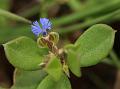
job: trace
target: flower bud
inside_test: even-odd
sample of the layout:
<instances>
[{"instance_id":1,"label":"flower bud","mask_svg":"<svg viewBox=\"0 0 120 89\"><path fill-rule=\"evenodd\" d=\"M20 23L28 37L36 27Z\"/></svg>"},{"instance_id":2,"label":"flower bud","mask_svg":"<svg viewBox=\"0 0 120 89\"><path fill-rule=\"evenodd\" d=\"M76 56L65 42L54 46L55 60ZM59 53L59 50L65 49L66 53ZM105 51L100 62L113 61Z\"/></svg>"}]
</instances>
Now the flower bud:
<instances>
[{"instance_id":1,"label":"flower bud","mask_svg":"<svg viewBox=\"0 0 120 89\"><path fill-rule=\"evenodd\" d=\"M59 40L59 34L56 32L51 32L47 35L49 36L49 40L53 42L55 44L57 44Z\"/></svg>"},{"instance_id":2,"label":"flower bud","mask_svg":"<svg viewBox=\"0 0 120 89\"><path fill-rule=\"evenodd\" d=\"M45 37L41 37L43 36L39 37L37 40L37 43L39 47L47 47L47 43Z\"/></svg>"},{"instance_id":3,"label":"flower bud","mask_svg":"<svg viewBox=\"0 0 120 89\"><path fill-rule=\"evenodd\" d=\"M57 44L59 40L59 36L58 33L54 32L53 32L49 33L49 34L45 36L41 36L37 39L37 43L39 47L45 47L49 49L50 51L56 55L58 55L58 49L56 45Z\"/></svg>"}]
</instances>

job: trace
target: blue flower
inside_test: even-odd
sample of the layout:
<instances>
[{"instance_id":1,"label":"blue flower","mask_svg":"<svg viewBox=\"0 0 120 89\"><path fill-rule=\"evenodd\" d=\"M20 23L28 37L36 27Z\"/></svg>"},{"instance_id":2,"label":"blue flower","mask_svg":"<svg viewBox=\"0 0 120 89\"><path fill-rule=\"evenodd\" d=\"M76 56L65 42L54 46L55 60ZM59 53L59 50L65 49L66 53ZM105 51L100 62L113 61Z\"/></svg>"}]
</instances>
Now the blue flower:
<instances>
[{"instance_id":1,"label":"blue flower","mask_svg":"<svg viewBox=\"0 0 120 89\"><path fill-rule=\"evenodd\" d=\"M44 18L40 18L41 28L38 22L37 21L33 22L33 25L31 25L32 29L32 32L37 36L41 35L40 34L44 36L47 35L47 31L49 31L51 29L52 25L52 23L48 20L50 19Z\"/></svg>"}]
</instances>

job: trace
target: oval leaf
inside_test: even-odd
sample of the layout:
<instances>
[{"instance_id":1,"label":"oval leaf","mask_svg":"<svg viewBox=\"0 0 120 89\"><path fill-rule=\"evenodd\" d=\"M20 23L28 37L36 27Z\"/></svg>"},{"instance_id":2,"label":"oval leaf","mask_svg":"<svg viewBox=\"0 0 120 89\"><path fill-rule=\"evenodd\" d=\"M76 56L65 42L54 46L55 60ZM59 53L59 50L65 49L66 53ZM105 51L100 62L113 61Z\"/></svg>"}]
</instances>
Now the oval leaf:
<instances>
[{"instance_id":1,"label":"oval leaf","mask_svg":"<svg viewBox=\"0 0 120 89\"><path fill-rule=\"evenodd\" d=\"M107 56L111 49L112 49L114 41L115 32L110 26L103 24L98 24L93 26L83 33L83 35L77 40L75 44L76 48L75 47L76 52L79 56L80 64L82 67L86 67L89 66L94 65L101 61L101 59L102 59L106 56Z\"/></svg>"},{"instance_id":2,"label":"oval leaf","mask_svg":"<svg viewBox=\"0 0 120 89\"><path fill-rule=\"evenodd\" d=\"M75 45L71 44L69 44L64 47L67 51L67 63L69 67L69 68L73 74L74 74L79 77L81 76L80 65L79 59L79 55L77 55L77 53L73 50L75 49Z\"/></svg>"},{"instance_id":3,"label":"oval leaf","mask_svg":"<svg viewBox=\"0 0 120 89\"><path fill-rule=\"evenodd\" d=\"M49 53L47 52L49 51L44 48L38 48L37 44L31 39L27 37L21 37L19 38L18 38L3 45L5 50L5 53L10 63L14 66L21 69L26 70L35 70L40 68L39 65L42 61L44 58L45 54Z\"/></svg>"},{"instance_id":4,"label":"oval leaf","mask_svg":"<svg viewBox=\"0 0 120 89\"><path fill-rule=\"evenodd\" d=\"M36 89L36 88L39 84L45 77L46 75L47 77L46 73L40 70L34 71L28 71L18 70L18 68L15 72L14 77L14 83L12 87L10 88L13 89Z\"/></svg>"},{"instance_id":5,"label":"oval leaf","mask_svg":"<svg viewBox=\"0 0 120 89\"><path fill-rule=\"evenodd\" d=\"M79 55L78 55L72 50L68 50L68 54L67 57L68 55L67 62L69 67L73 74L74 74L79 77L81 76L80 65L79 59Z\"/></svg>"},{"instance_id":6,"label":"oval leaf","mask_svg":"<svg viewBox=\"0 0 120 89\"><path fill-rule=\"evenodd\" d=\"M60 79L59 81L54 81L54 79L50 76L48 75L39 85L37 89L71 89L71 86L69 81L67 77L63 74Z\"/></svg>"}]
</instances>

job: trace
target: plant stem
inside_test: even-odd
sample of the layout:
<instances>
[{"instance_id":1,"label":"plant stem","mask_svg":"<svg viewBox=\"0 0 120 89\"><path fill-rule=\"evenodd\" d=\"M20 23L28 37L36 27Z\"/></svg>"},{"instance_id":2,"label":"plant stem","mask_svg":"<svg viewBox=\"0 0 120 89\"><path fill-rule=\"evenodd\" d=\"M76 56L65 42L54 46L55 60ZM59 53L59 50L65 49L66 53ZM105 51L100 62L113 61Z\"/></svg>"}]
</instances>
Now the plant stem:
<instances>
[{"instance_id":1,"label":"plant stem","mask_svg":"<svg viewBox=\"0 0 120 89\"><path fill-rule=\"evenodd\" d=\"M110 58L106 58L102 60L102 63L109 64L107 65L115 66L115 65Z\"/></svg>"}]
</instances>

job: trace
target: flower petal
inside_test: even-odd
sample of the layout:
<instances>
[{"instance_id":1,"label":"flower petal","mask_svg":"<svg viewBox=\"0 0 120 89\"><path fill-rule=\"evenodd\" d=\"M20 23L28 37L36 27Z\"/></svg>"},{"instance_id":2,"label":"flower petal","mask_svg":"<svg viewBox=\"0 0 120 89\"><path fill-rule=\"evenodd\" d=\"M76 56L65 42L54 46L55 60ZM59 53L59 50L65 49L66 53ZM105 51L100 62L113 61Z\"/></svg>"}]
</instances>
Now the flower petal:
<instances>
[{"instance_id":1,"label":"flower petal","mask_svg":"<svg viewBox=\"0 0 120 89\"><path fill-rule=\"evenodd\" d=\"M31 24L32 32L37 36L39 36L40 33L42 33L42 29L40 27L38 22L36 21L32 23L34 24L32 26Z\"/></svg>"},{"instance_id":2,"label":"flower petal","mask_svg":"<svg viewBox=\"0 0 120 89\"><path fill-rule=\"evenodd\" d=\"M42 25L46 25L49 21L49 19L45 18L40 18L40 22Z\"/></svg>"},{"instance_id":3,"label":"flower petal","mask_svg":"<svg viewBox=\"0 0 120 89\"><path fill-rule=\"evenodd\" d=\"M45 30L50 30L51 28L52 23L48 20L50 19L44 18L40 18L40 22L42 25L42 29Z\"/></svg>"}]
</instances>

